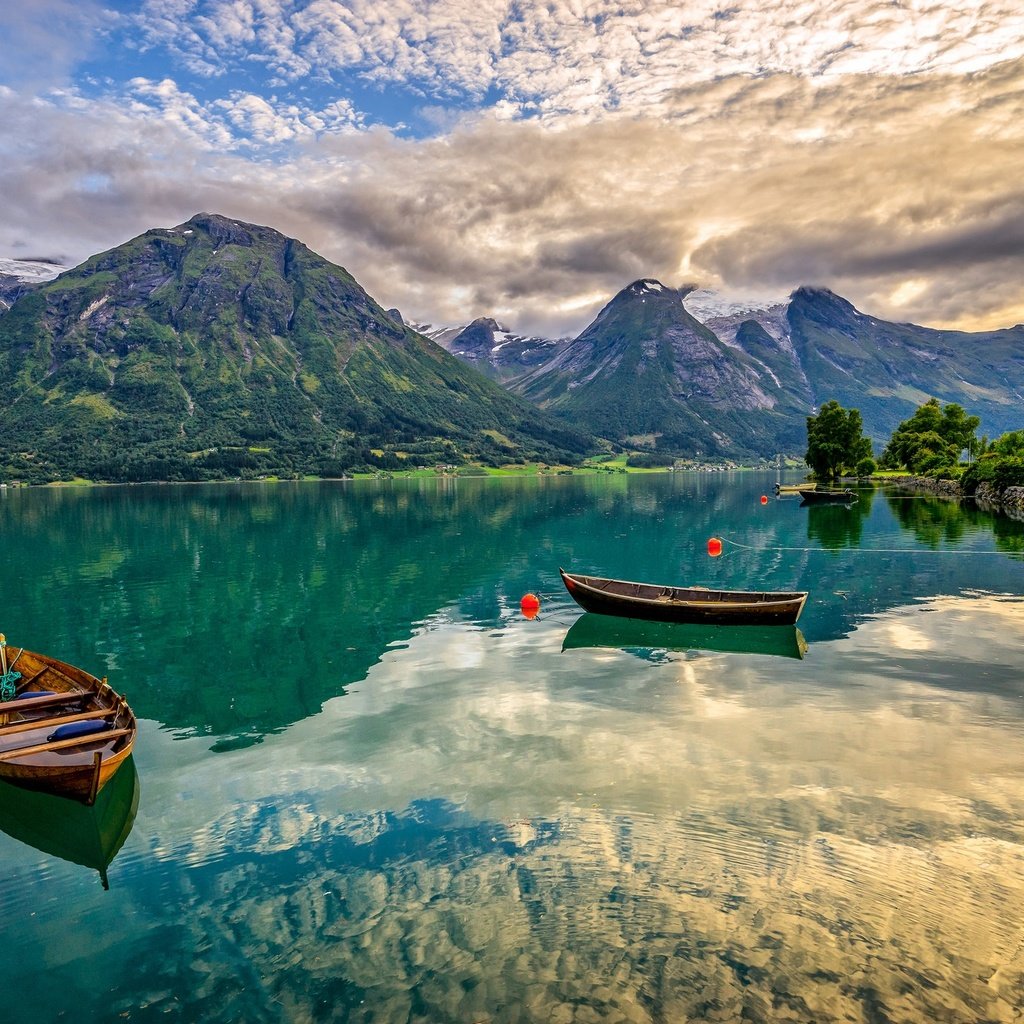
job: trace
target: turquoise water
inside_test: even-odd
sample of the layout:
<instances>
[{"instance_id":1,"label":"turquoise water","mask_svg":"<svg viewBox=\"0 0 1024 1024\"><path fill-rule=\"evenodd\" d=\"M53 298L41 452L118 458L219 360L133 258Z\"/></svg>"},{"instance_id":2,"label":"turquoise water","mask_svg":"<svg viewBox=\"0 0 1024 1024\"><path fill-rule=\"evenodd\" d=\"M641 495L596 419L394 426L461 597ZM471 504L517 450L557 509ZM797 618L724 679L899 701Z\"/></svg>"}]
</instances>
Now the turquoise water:
<instances>
[{"instance_id":1,"label":"turquoise water","mask_svg":"<svg viewBox=\"0 0 1024 1024\"><path fill-rule=\"evenodd\" d=\"M483 1022L1014 1020L1024 980L1024 525L953 503L894 491L863 492L854 508L814 508L771 496L775 476L744 473L27 490L0 492L5 571L0 624L14 650L23 644L108 676L141 718L134 768L87 821L58 802L0 788L0 897L12 984L6 1020ZM558 583L558 565L596 574L669 583L810 591L797 637L620 630L583 616ZM524 619L518 602L527 591L541 595L540 616ZM722 558L707 556L708 537L724 539Z\"/></svg>"}]
</instances>

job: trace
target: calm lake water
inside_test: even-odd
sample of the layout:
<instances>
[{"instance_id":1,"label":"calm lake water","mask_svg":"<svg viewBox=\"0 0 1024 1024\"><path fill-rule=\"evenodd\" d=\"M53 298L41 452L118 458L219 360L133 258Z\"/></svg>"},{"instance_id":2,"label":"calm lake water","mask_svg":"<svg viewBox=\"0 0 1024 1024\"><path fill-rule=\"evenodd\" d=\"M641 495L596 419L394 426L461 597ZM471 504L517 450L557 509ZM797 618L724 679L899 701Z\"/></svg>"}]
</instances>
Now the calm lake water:
<instances>
[{"instance_id":1,"label":"calm lake water","mask_svg":"<svg viewBox=\"0 0 1024 1024\"><path fill-rule=\"evenodd\" d=\"M8 490L0 495L3 566L0 624L14 650L23 644L110 677L141 719L133 769L121 771L93 811L0 786L0 897L7 970L5 1024L52 1021L319 1022L466 1024L729 1021L1020 1021L1024 983L1024 525L951 502L893 491L863 492L854 508L815 508L772 496L773 475L741 474ZM636 629L582 615L558 583L558 565L602 575L733 588L808 589L810 596L797 631ZM518 603L528 590L541 595L541 615L528 621ZM708 558L708 537L724 539L723 557Z\"/></svg>"}]
</instances>

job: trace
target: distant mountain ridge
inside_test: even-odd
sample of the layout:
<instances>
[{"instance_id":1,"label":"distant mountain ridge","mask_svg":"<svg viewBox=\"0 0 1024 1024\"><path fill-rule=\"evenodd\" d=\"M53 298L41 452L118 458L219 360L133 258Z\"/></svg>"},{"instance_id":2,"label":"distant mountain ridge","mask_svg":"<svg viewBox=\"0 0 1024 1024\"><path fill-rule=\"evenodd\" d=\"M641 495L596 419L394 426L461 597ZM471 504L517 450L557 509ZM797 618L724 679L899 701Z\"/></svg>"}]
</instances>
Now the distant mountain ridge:
<instances>
[{"instance_id":1,"label":"distant mountain ridge","mask_svg":"<svg viewBox=\"0 0 1024 1024\"><path fill-rule=\"evenodd\" d=\"M594 444L575 429L542 414L390 316L343 270L273 229L203 213L174 228L151 230L22 295L0 319L0 402L5 414L0 440L0 474L3 478L48 479L75 474L101 479L199 479L267 473L337 475L353 468L460 462L465 457L495 464L526 458L557 462L578 458Z\"/></svg>"},{"instance_id":2,"label":"distant mountain ridge","mask_svg":"<svg viewBox=\"0 0 1024 1024\"><path fill-rule=\"evenodd\" d=\"M826 288L798 287L786 300L736 301L688 285L674 290L653 279L641 279L619 292L577 338L559 345L550 359L506 380L508 387L548 410L625 447L648 447L678 454L744 456L803 451L806 416L831 398L861 410L866 430L879 451L898 424L931 397L960 404L982 418L982 431L994 435L1022 427L1024 397L1024 326L975 334L887 322L863 313Z\"/></svg>"},{"instance_id":3,"label":"distant mountain ridge","mask_svg":"<svg viewBox=\"0 0 1024 1024\"><path fill-rule=\"evenodd\" d=\"M709 328L689 314L684 303L692 288L670 289L654 279L641 279L624 288L603 308L593 322L549 362L513 381L510 387L543 408L584 425L598 435L626 446L655 448L678 454L717 455L796 451L803 442L806 427L800 415L806 404L788 376L772 369L781 362L769 335L750 342L750 349L764 349L755 355L746 349L727 345Z\"/></svg>"},{"instance_id":4,"label":"distant mountain ridge","mask_svg":"<svg viewBox=\"0 0 1024 1024\"><path fill-rule=\"evenodd\" d=\"M435 341L449 352L495 380L504 383L525 372L546 362L563 346L569 342L569 338L549 339L545 337L517 335L491 317L480 317L463 327L435 327L431 325L410 325Z\"/></svg>"},{"instance_id":5,"label":"distant mountain ridge","mask_svg":"<svg viewBox=\"0 0 1024 1024\"><path fill-rule=\"evenodd\" d=\"M846 407L860 407L869 434L879 440L887 440L892 431L921 404L933 396L944 403L957 402L982 419L981 430L993 436L1022 427L1024 403L1024 325L996 331L968 332L934 329L906 323L890 323L858 311L850 302L824 288L797 288L789 300L786 315L794 357L808 381L812 401L816 404L833 397Z\"/></svg>"}]
</instances>

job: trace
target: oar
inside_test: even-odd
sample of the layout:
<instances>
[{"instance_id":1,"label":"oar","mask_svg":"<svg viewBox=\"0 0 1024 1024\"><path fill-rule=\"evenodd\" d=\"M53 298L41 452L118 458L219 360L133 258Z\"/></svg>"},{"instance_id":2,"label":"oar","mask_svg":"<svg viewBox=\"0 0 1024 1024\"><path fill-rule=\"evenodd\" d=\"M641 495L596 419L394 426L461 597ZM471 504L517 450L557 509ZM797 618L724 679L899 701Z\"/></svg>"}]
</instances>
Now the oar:
<instances>
[{"instance_id":1,"label":"oar","mask_svg":"<svg viewBox=\"0 0 1024 1024\"><path fill-rule=\"evenodd\" d=\"M4 634L0 633L0 665L2 665L2 675L6 677L8 670L6 656L6 639Z\"/></svg>"}]
</instances>

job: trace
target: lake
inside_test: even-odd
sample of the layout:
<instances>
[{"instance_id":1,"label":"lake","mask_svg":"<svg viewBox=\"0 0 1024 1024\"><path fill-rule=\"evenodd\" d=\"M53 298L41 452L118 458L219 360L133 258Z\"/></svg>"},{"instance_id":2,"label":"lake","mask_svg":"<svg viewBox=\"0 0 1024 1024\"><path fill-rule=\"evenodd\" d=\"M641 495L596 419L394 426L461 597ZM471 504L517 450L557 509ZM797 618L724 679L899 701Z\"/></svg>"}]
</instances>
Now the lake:
<instances>
[{"instance_id":1,"label":"lake","mask_svg":"<svg viewBox=\"0 0 1024 1024\"><path fill-rule=\"evenodd\" d=\"M6 1023L148 1021L470 1024L727 1021L1019 1021L1024 957L1024 523L894 488L862 490L854 507L807 507L773 494L774 473L673 474L5 490L0 496L4 560L0 625L14 651L23 644L105 676L128 697L141 722L134 756L92 808L0 787L0 892L8 970ZM581 614L560 585L558 566L599 575L737 589L809 590L799 629L734 631L640 627ZM535 620L519 610L528 591L542 600ZM709 537L723 539L722 557L708 557Z\"/></svg>"}]
</instances>

